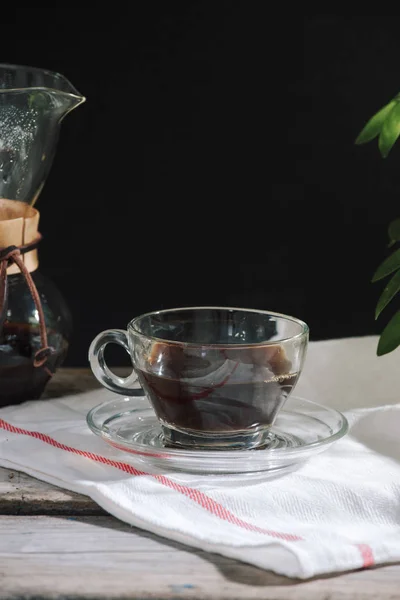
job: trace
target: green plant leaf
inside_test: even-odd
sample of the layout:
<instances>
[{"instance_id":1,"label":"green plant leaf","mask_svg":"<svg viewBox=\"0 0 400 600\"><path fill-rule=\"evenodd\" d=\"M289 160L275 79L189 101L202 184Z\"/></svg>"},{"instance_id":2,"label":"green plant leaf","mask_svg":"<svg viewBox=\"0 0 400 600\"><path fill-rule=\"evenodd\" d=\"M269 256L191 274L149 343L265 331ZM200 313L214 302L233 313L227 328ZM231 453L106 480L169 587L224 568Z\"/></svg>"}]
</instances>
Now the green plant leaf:
<instances>
[{"instance_id":1,"label":"green plant leaf","mask_svg":"<svg viewBox=\"0 0 400 600\"><path fill-rule=\"evenodd\" d=\"M380 134L383 124L386 118L396 104L396 100L393 100L390 102L376 113L367 123L362 130L354 142L359 145L369 142Z\"/></svg>"},{"instance_id":2,"label":"green plant leaf","mask_svg":"<svg viewBox=\"0 0 400 600\"><path fill-rule=\"evenodd\" d=\"M377 355L380 356L391 352L397 348L400 344L400 311L398 311L389 322L380 337L377 349Z\"/></svg>"},{"instance_id":3,"label":"green plant leaf","mask_svg":"<svg viewBox=\"0 0 400 600\"><path fill-rule=\"evenodd\" d=\"M393 221L389 224L388 232L389 238L391 243L394 243L400 241L400 218Z\"/></svg>"},{"instance_id":4,"label":"green plant leaf","mask_svg":"<svg viewBox=\"0 0 400 600\"><path fill-rule=\"evenodd\" d=\"M387 157L390 151L400 134L400 104L396 104L388 114L385 119L383 123L378 142L380 152L383 158Z\"/></svg>"},{"instance_id":5,"label":"green plant leaf","mask_svg":"<svg viewBox=\"0 0 400 600\"><path fill-rule=\"evenodd\" d=\"M378 268L372 278L372 282L375 282L385 277L400 268L400 248L399 248L387 258L383 262Z\"/></svg>"},{"instance_id":6,"label":"green plant leaf","mask_svg":"<svg viewBox=\"0 0 400 600\"><path fill-rule=\"evenodd\" d=\"M392 299L400 290L400 270L398 270L392 278L384 289L378 301L375 313L375 319L377 319L383 310L389 303Z\"/></svg>"}]
</instances>

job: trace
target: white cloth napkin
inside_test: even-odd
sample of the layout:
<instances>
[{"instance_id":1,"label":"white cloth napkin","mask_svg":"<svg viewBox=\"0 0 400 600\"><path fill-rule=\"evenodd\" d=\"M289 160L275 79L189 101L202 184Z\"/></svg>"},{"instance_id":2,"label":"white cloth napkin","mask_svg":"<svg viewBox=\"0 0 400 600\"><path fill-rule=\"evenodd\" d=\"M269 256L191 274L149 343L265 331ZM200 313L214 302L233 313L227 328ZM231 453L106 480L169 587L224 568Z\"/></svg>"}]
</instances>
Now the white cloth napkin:
<instances>
[{"instance_id":1,"label":"white cloth napkin","mask_svg":"<svg viewBox=\"0 0 400 600\"><path fill-rule=\"evenodd\" d=\"M311 343L305 367L294 394L343 410L352 425L349 435L293 473L270 481L234 476L199 476L169 472L144 472L143 464L133 457L108 446L87 428L85 417L91 407L112 397L108 391L100 390L51 400L30 402L0 410L0 465L19 470L61 487L88 495L109 513L130 524L191 546L232 557L287 576L303 578L400 560L400 351L381 358L376 357L376 336Z\"/></svg>"}]
</instances>

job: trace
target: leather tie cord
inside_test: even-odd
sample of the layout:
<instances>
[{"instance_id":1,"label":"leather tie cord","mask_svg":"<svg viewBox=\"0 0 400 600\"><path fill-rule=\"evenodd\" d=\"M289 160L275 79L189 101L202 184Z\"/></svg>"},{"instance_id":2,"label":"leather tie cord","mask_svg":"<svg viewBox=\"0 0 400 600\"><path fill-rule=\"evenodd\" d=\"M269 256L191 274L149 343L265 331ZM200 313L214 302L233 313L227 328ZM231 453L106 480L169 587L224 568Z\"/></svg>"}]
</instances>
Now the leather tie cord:
<instances>
[{"instance_id":1,"label":"leather tie cord","mask_svg":"<svg viewBox=\"0 0 400 600\"><path fill-rule=\"evenodd\" d=\"M30 273L22 260L22 255L36 248L41 238L40 234L32 243L19 247L12 245L0 250L0 316L5 308L7 284L7 269L9 265L14 262L18 267L24 277L29 289L36 308L38 312L41 343L41 348L34 354L34 367L43 367L50 376L54 375L45 365L51 353L51 349L48 345L47 332L43 310L37 289Z\"/></svg>"}]
</instances>

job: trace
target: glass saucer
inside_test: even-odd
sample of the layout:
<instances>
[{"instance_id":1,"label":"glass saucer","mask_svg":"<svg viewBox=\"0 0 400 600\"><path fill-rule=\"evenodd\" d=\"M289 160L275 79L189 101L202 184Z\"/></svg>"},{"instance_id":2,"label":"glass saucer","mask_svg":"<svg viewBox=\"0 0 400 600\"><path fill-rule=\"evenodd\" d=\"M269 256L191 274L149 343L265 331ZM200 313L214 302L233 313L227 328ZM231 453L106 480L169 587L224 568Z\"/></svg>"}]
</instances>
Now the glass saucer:
<instances>
[{"instance_id":1,"label":"glass saucer","mask_svg":"<svg viewBox=\"0 0 400 600\"><path fill-rule=\"evenodd\" d=\"M302 398L289 397L271 429L269 441L261 448L249 450L201 450L172 448L165 445L161 427L147 399L120 396L97 406L86 415L89 428L106 442L116 448L134 455L140 462L156 468L177 470L183 472L209 474L268 472L271 477L294 470L303 462L323 451L348 432L348 422L342 414L335 410Z\"/></svg>"}]
</instances>

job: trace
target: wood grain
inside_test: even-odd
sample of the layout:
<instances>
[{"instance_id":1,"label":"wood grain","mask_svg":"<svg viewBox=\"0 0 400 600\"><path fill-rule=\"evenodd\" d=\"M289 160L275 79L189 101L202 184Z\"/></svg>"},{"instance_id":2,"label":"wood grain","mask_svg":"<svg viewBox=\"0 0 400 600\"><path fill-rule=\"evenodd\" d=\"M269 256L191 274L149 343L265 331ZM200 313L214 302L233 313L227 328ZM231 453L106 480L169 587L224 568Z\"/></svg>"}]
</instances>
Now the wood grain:
<instances>
[{"instance_id":1,"label":"wood grain","mask_svg":"<svg viewBox=\"0 0 400 600\"><path fill-rule=\"evenodd\" d=\"M306 582L297 582L221 556L193 550L176 543L171 543L126 525L110 517L6 517L0 517L0 598L108 598L156 598L160 600L184 599L221 600L247 599L284 600L365 600L375 598L382 600L399 598L399 568L392 565L369 571L348 573L339 577L317 579Z\"/></svg>"},{"instance_id":2,"label":"wood grain","mask_svg":"<svg viewBox=\"0 0 400 600\"><path fill-rule=\"evenodd\" d=\"M89 368L62 368L57 371L47 386L43 395L43 399L54 398L70 395L101 388L101 384L97 381ZM111 368L114 373L125 378L132 370L123 366L122 368Z\"/></svg>"},{"instance_id":3,"label":"wood grain","mask_svg":"<svg viewBox=\"0 0 400 600\"><path fill-rule=\"evenodd\" d=\"M56 487L32 478L17 471L0 468L0 515L50 515L54 514L61 515L104 515L105 513L95 502L88 497Z\"/></svg>"}]
</instances>

